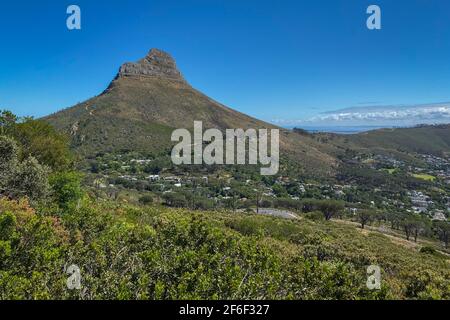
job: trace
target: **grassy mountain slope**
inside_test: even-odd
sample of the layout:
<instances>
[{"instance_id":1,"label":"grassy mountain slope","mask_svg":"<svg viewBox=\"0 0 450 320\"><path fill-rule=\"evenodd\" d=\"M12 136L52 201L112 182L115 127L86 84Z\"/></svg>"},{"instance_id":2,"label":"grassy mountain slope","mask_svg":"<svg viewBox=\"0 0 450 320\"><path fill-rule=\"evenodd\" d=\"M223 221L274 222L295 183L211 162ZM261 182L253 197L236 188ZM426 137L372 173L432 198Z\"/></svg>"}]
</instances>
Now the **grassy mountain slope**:
<instances>
[{"instance_id":1,"label":"grassy mountain slope","mask_svg":"<svg viewBox=\"0 0 450 320\"><path fill-rule=\"evenodd\" d=\"M421 126L410 128L382 129L346 136L335 136L333 140L335 144L345 148L357 149L382 150L403 153L412 153L431 154L439 156L450 154L450 125L436 125L434 126Z\"/></svg>"},{"instance_id":2,"label":"grassy mountain slope","mask_svg":"<svg viewBox=\"0 0 450 320\"><path fill-rule=\"evenodd\" d=\"M146 58L136 63L126 64L121 67L118 75L106 91L100 95L66 110L61 111L46 118L55 127L70 134L72 138L72 147L83 156L89 156L105 152L117 152L128 150L156 153L167 152L171 145L170 138L171 132L177 128L192 128L194 121L202 121L205 128L217 128L222 130L230 128L265 128L269 129L275 126L253 118L229 108L213 100L191 87L184 79L176 68L174 60L166 53L153 49ZM321 152L321 146L312 138L299 136L281 128L281 148L286 157L292 159L301 164L301 170L317 173L329 174L335 164L335 159L325 152Z\"/></svg>"}]
</instances>

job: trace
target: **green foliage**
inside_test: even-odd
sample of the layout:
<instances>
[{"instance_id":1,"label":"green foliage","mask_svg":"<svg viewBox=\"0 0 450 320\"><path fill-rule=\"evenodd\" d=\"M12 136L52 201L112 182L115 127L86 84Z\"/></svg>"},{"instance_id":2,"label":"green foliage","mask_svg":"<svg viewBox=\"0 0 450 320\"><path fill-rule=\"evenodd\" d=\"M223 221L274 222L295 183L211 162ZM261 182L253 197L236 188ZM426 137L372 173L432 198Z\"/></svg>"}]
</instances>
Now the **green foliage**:
<instances>
[{"instance_id":1,"label":"green foliage","mask_svg":"<svg viewBox=\"0 0 450 320\"><path fill-rule=\"evenodd\" d=\"M172 163L171 163L170 159L164 158L158 158L147 164L144 168L144 172L150 174L159 174L164 168L168 168L171 167Z\"/></svg>"},{"instance_id":2,"label":"green foliage","mask_svg":"<svg viewBox=\"0 0 450 320\"><path fill-rule=\"evenodd\" d=\"M38 162L35 158L31 156L20 163L15 174L11 188L11 195L16 198L24 197L25 196L34 201L45 199L48 195L49 191L48 177L49 173L49 169Z\"/></svg>"},{"instance_id":3,"label":"green foliage","mask_svg":"<svg viewBox=\"0 0 450 320\"><path fill-rule=\"evenodd\" d=\"M429 223L427 219L419 215L408 215L403 217L403 219L400 223L404 231L408 241L412 235L414 237L414 241L417 242L417 239L420 234L424 232L430 228Z\"/></svg>"},{"instance_id":4,"label":"green foliage","mask_svg":"<svg viewBox=\"0 0 450 320\"><path fill-rule=\"evenodd\" d=\"M450 298L448 288L450 276L445 259L434 255L423 256L392 243L388 238L377 234L363 235L352 227L318 220L291 221L262 216L225 213L209 214L169 208L119 206L113 203L97 204L84 199L76 209L58 218L37 213L26 203L0 199L0 299L247 299L375 299L398 298ZM382 291L369 291L366 287L366 267L370 264L379 264L384 272ZM65 266L77 264L81 268L82 290L67 290Z\"/></svg>"},{"instance_id":5,"label":"green foliage","mask_svg":"<svg viewBox=\"0 0 450 320\"><path fill-rule=\"evenodd\" d=\"M448 248L449 241L450 237L450 222L448 221L435 221L433 227L434 230L440 240L444 243L446 248Z\"/></svg>"},{"instance_id":6,"label":"green foliage","mask_svg":"<svg viewBox=\"0 0 450 320\"><path fill-rule=\"evenodd\" d=\"M281 198L289 196L285 188L280 184L274 184L272 188L273 190L273 191L277 197L281 197Z\"/></svg>"},{"instance_id":7,"label":"green foliage","mask_svg":"<svg viewBox=\"0 0 450 320\"><path fill-rule=\"evenodd\" d=\"M2 111L0 114L0 126L2 135L0 135L0 193L17 199L21 197L27 197L34 202L45 200L49 193L48 175L51 169L58 170L69 167L71 159L67 141L64 136L57 133L48 123L28 118L20 119L9 111Z\"/></svg>"},{"instance_id":8,"label":"green foliage","mask_svg":"<svg viewBox=\"0 0 450 320\"><path fill-rule=\"evenodd\" d=\"M153 203L153 197L149 195L144 195L139 198L139 202L144 205L148 205L152 203Z\"/></svg>"},{"instance_id":9,"label":"green foliage","mask_svg":"<svg viewBox=\"0 0 450 320\"><path fill-rule=\"evenodd\" d=\"M5 136L0 136L0 191L5 192L10 184L13 177L13 173L17 170L18 161L17 157L18 153L18 147L15 141Z\"/></svg>"},{"instance_id":10,"label":"green foliage","mask_svg":"<svg viewBox=\"0 0 450 320\"><path fill-rule=\"evenodd\" d=\"M59 173L52 174L49 180L51 185L52 193L53 198L60 208L66 209L66 210L75 205L81 200L84 195L84 192L81 186L81 180L82 178L80 174L76 172L57 172Z\"/></svg>"},{"instance_id":11,"label":"green foliage","mask_svg":"<svg viewBox=\"0 0 450 320\"><path fill-rule=\"evenodd\" d=\"M20 150L17 146L16 142L10 138L4 136L0 136L0 149L1 153L0 174L0 194L6 195L17 199L23 197L28 197L30 200L35 201L45 199L49 192L48 177L49 171L47 167L41 165L35 158L30 156L22 161L19 161L18 155Z\"/></svg>"},{"instance_id":12,"label":"green foliage","mask_svg":"<svg viewBox=\"0 0 450 320\"><path fill-rule=\"evenodd\" d=\"M56 218L38 216L25 201L17 202L0 199L0 299L48 299L55 296L60 296L62 291L62 283L58 280L60 276L62 252L66 249L65 243L67 235Z\"/></svg>"},{"instance_id":13,"label":"green foliage","mask_svg":"<svg viewBox=\"0 0 450 320\"><path fill-rule=\"evenodd\" d=\"M304 214L304 217L311 220L316 221L320 221L324 220L324 216L322 212L318 211L312 211L314 212L309 212Z\"/></svg>"},{"instance_id":14,"label":"green foliage","mask_svg":"<svg viewBox=\"0 0 450 320\"><path fill-rule=\"evenodd\" d=\"M360 222L362 230L363 229L364 229L366 225L367 224L376 219L377 215L377 212L373 210L367 209L361 209L357 211L356 216L357 220Z\"/></svg>"},{"instance_id":15,"label":"green foliage","mask_svg":"<svg viewBox=\"0 0 450 320\"><path fill-rule=\"evenodd\" d=\"M344 209L345 207L343 202L342 201L330 200L324 200L322 201L318 201L318 209L323 213L326 220L330 220L333 216L340 214Z\"/></svg>"},{"instance_id":16,"label":"green foliage","mask_svg":"<svg viewBox=\"0 0 450 320\"><path fill-rule=\"evenodd\" d=\"M11 112L12 111L4 110L0 110L0 135L7 135L11 131L18 120L18 117Z\"/></svg>"},{"instance_id":17,"label":"green foliage","mask_svg":"<svg viewBox=\"0 0 450 320\"><path fill-rule=\"evenodd\" d=\"M273 204L275 208L282 208L294 210L300 210L301 208L301 202L297 200L294 200L290 198L276 198L275 200L274 198Z\"/></svg>"},{"instance_id":18,"label":"green foliage","mask_svg":"<svg viewBox=\"0 0 450 320\"><path fill-rule=\"evenodd\" d=\"M432 254L436 254L436 250L432 247L428 246L423 246L420 250L421 253Z\"/></svg>"},{"instance_id":19,"label":"green foliage","mask_svg":"<svg viewBox=\"0 0 450 320\"><path fill-rule=\"evenodd\" d=\"M358 230L353 227L334 221L324 221L343 214L344 202L332 200L292 200L289 195L299 196L301 192L298 183L279 184L274 177L260 179L255 168L230 168L235 176L259 184L255 195L254 185L232 185L232 191L226 191L219 179L211 182L210 189L202 188L193 178L192 189L180 189L176 192L159 193L165 190L155 188L155 194L161 195L165 205L177 208L184 207L205 211L217 208L221 204L211 199L211 189L220 197L232 197L221 203L230 209L249 208L256 204L306 212L300 219L291 221L258 215L221 212L199 212L148 205L154 201L151 195L137 196L129 203L142 203L139 207L90 199L81 188L81 175L67 170L71 163L66 140L45 122L28 119L19 121L12 113L1 112L0 120L0 139L0 194L14 199L0 198L0 299L389 299L450 299L450 277L447 256L428 246L418 249L403 247L379 233ZM147 126L138 120L131 127L128 121L88 116L88 120L76 124L88 137L75 132L73 143L81 148L86 137L85 152L97 152L109 144L117 148L131 148L143 145L144 140L133 141L129 147L129 136L166 138L172 129L164 125ZM398 188L401 175L343 166L342 178L367 182L369 190L374 183L389 186L387 193ZM408 238L430 233L429 221L422 216L396 212L384 217L396 228L403 228ZM134 163L125 169L134 174L161 172L171 165L166 154L145 165ZM383 285L380 291L369 291L366 287L366 267L371 264L379 264L383 271ZM104 169L119 170L122 165L108 154L99 154L91 160L91 172L102 174ZM68 290L65 283L68 275L64 271L71 263L80 266L83 290ZM435 222L432 229L447 246L449 231L448 222ZM52 202L45 202L34 209L22 198L27 197L32 201L47 200L49 167L54 170L50 178ZM151 188L148 182L123 180L113 183L143 191ZM375 211L363 209L356 214L363 227L377 216ZM211 174L222 174L215 168L185 166L176 169L190 173L198 169ZM262 199L262 184L270 186L278 197L272 200ZM325 194L318 187L306 192L306 196L326 198L333 195ZM409 177L403 185L424 186L425 182ZM109 128L108 123L113 127L109 132L105 129L103 137L96 135L95 126ZM303 138L312 144L313 136L303 134ZM130 159L139 157L140 153L128 152ZM356 193L347 196L355 200L361 196ZM114 136L118 132L125 136Z\"/></svg>"},{"instance_id":20,"label":"green foliage","mask_svg":"<svg viewBox=\"0 0 450 320\"><path fill-rule=\"evenodd\" d=\"M183 194L178 193L174 193L170 192L172 193L166 193L163 195L163 199L164 199L166 205L173 207L187 207L188 203L187 199L186 198Z\"/></svg>"},{"instance_id":21,"label":"green foliage","mask_svg":"<svg viewBox=\"0 0 450 320\"><path fill-rule=\"evenodd\" d=\"M14 128L12 136L21 144L23 156L25 158L31 156L35 157L39 162L55 170L61 170L68 169L70 166L72 161L68 145L68 141L66 137L56 132L54 128L45 121L29 119L21 123L17 124Z\"/></svg>"}]
</instances>

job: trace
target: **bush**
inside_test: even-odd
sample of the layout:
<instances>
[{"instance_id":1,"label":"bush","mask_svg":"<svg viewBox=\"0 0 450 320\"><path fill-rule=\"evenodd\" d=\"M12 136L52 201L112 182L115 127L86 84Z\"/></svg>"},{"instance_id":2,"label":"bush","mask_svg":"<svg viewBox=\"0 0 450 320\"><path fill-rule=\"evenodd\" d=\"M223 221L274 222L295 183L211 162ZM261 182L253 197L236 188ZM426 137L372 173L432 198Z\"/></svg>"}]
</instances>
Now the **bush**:
<instances>
[{"instance_id":1,"label":"bush","mask_svg":"<svg viewBox=\"0 0 450 320\"><path fill-rule=\"evenodd\" d=\"M153 203L153 197L149 195L144 195L139 198L139 203L141 203L143 205L148 205L152 203Z\"/></svg>"},{"instance_id":2,"label":"bush","mask_svg":"<svg viewBox=\"0 0 450 320\"><path fill-rule=\"evenodd\" d=\"M199 199L195 199L195 209L200 210L210 210L214 208L214 201L209 199L201 198Z\"/></svg>"},{"instance_id":3,"label":"bush","mask_svg":"<svg viewBox=\"0 0 450 320\"><path fill-rule=\"evenodd\" d=\"M18 199L22 197L27 197L33 201L45 200L49 192L48 177L49 171L48 167L41 165L35 158L31 156L22 161L19 160L20 150L15 141L8 137L0 136L0 194L6 195L12 198Z\"/></svg>"},{"instance_id":4,"label":"bush","mask_svg":"<svg viewBox=\"0 0 450 320\"><path fill-rule=\"evenodd\" d=\"M318 208L323 214L326 220L330 220L333 216L339 215L344 209L345 207L343 202L334 200L324 200L318 202Z\"/></svg>"},{"instance_id":5,"label":"bush","mask_svg":"<svg viewBox=\"0 0 450 320\"><path fill-rule=\"evenodd\" d=\"M50 184L52 189L53 197L60 208L67 209L71 206L77 203L83 197L84 193L81 186L81 175L76 172L64 172L53 174L50 178Z\"/></svg>"},{"instance_id":6,"label":"bush","mask_svg":"<svg viewBox=\"0 0 450 320\"><path fill-rule=\"evenodd\" d=\"M278 198L274 200L274 206L277 208L282 208L296 210L300 210L301 208L301 202L297 200L295 200L288 198Z\"/></svg>"},{"instance_id":7,"label":"bush","mask_svg":"<svg viewBox=\"0 0 450 320\"><path fill-rule=\"evenodd\" d=\"M33 156L41 163L55 170L68 170L71 166L72 160L69 148L68 138L65 136L58 133L51 125L44 121L29 119L16 125L12 136L21 144L23 155L26 157Z\"/></svg>"},{"instance_id":8,"label":"bush","mask_svg":"<svg viewBox=\"0 0 450 320\"><path fill-rule=\"evenodd\" d=\"M323 213L319 211L312 211L314 212L309 212L304 214L304 217L310 220L317 221L321 221L325 220Z\"/></svg>"},{"instance_id":9,"label":"bush","mask_svg":"<svg viewBox=\"0 0 450 320\"><path fill-rule=\"evenodd\" d=\"M436 250L432 247L428 246L424 246L422 247L421 247L420 251L421 253L430 254L436 254Z\"/></svg>"},{"instance_id":10,"label":"bush","mask_svg":"<svg viewBox=\"0 0 450 320\"><path fill-rule=\"evenodd\" d=\"M186 207L188 203L186 197L182 194L178 193L174 193L170 192L172 193L166 193L163 195L163 199L164 199L166 205L172 207Z\"/></svg>"},{"instance_id":11,"label":"bush","mask_svg":"<svg viewBox=\"0 0 450 320\"><path fill-rule=\"evenodd\" d=\"M261 200L260 203L260 207L264 208L268 208L272 207L273 204L272 201L264 199L265 200Z\"/></svg>"},{"instance_id":12,"label":"bush","mask_svg":"<svg viewBox=\"0 0 450 320\"><path fill-rule=\"evenodd\" d=\"M37 214L25 201L17 202L0 198L0 299L184 299L356 299L417 298L448 299L448 268L446 260L435 256L422 259L413 251L394 244L382 235L363 235L351 226L332 223L313 223L307 220L293 221L263 216L220 213L212 215L180 209L153 207L140 208L114 203L97 203L84 200L72 213L59 218ZM390 270L384 274L382 290L369 292L366 287L366 265L378 262L384 271ZM65 284L68 276L63 270L73 263L81 268L82 285L86 290L68 290ZM317 211L315 216L323 218Z\"/></svg>"}]
</instances>

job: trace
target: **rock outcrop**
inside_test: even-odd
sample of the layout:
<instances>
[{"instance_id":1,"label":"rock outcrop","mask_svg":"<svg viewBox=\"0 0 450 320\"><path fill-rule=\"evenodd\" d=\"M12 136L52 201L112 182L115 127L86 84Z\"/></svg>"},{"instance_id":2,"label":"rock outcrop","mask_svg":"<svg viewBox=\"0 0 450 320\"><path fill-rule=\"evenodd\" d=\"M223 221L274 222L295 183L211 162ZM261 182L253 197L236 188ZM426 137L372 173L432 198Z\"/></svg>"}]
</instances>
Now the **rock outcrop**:
<instances>
[{"instance_id":1,"label":"rock outcrop","mask_svg":"<svg viewBox=\"0 0 450 320\"><path fill-rule=\"evenodd\" d=\"M178 70L174 59L167 53L157 49L151 49L147 56L141 60L135 63L126 63L121 66L119 72L118 77L135 76L140 76L159 77L168 78L172 80L185 81L180 71Z\"/></svg>"}]
</instances>

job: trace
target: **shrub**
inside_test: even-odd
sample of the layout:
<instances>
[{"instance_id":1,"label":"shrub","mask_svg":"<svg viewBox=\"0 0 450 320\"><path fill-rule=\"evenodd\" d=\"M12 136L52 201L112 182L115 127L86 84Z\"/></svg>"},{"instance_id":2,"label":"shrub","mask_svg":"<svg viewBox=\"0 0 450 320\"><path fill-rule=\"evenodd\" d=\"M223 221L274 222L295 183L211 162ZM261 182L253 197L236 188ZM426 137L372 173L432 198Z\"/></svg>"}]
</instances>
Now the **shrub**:
<instances>
[{"instance_id":1,"label":"shrub","mask_svg":"<svg viewBox=\"0 0 450 320\"><path fill-rule=\"evenodd\" d=\"M325 219L322 212L318 211L312 211L314 212L309 212L304 214L304 217L310 220L316 221L320 221L325 220Z\"/></svg>"},{"instance_id":2,"label":"shrub","mask_svg":"<svg viewBox=\"0 0 450 320\"><path fill-rule=\"evenodd\" d=\"M50 178L50 183L52 190L53 196L57 204L62 208L67 209L71 206L77 203L83 197L84 193L81 186L81 174L74 172L63 172L54 174Z\"/></svg>"},{"instance_id":3,"label":"shrub","mask_svg":"<svg viewBox=\"0 0 450 320\"><path fill-rule=\"evenodd\" d=\"M139 198L139 203L143 204L144 205L148 205L152 203L153 203L153 199L152 196L148 195L144 195Z\"/></svg>"},{"instance_id":4,"label":"shrub","mask_svg":"<svg viewBox=\"0 0 450 320\"><path fill-rule=\"evenodd\" d=\"M428 246L425 246L421 247L420 251L421 253L430 254L435 254L436 252L436 250L432 247Z\"/></svg>"},{"instance_id":5,"label":"shrub","mask_svg":"<svg viewBox=\"0 0 450 320\"><path fill-rule=\"evenodd\" d=\"M183 194L177 193L165 193L163 196L163 198L165 202L166 205L172 207L186 207L188 203L186 198Z\"/></svg>"},{"instance_id":6,"label":"shrub","mask_svg":"<svg viewBox=\"0 0 450 320\"><path fill-rule=\"evenodd\" d=\"M272 207L273 204L272 201L264 199L265 200L261 200L260 203L260 207L264 208L268 208Z\"/></svg>"}]
</instances>

